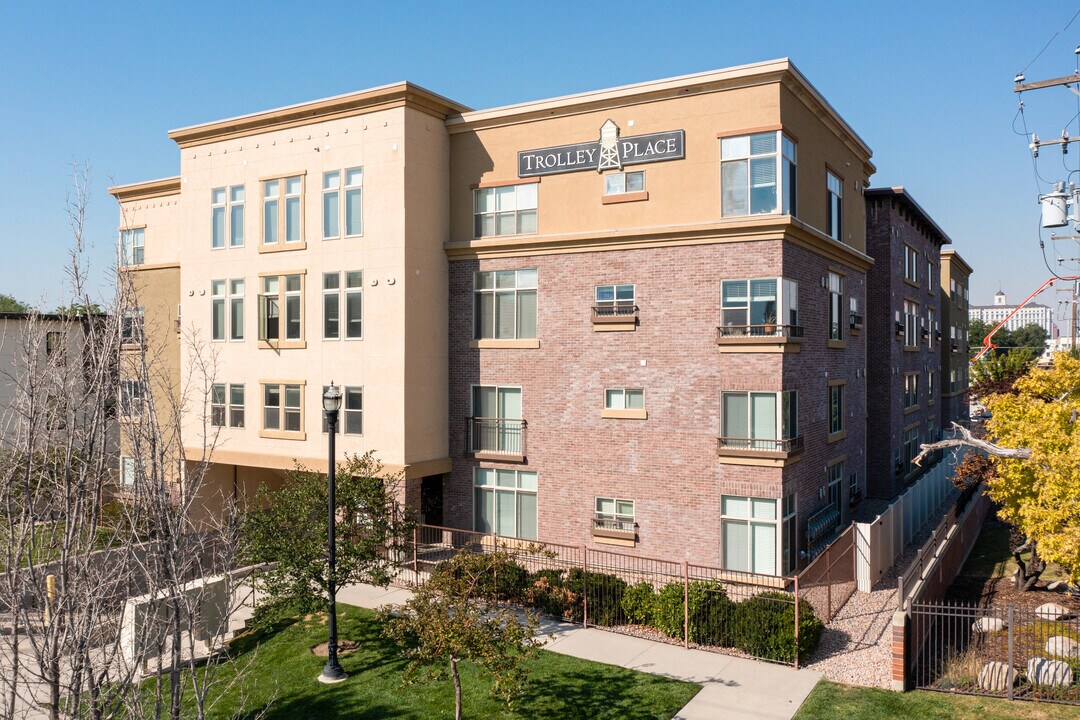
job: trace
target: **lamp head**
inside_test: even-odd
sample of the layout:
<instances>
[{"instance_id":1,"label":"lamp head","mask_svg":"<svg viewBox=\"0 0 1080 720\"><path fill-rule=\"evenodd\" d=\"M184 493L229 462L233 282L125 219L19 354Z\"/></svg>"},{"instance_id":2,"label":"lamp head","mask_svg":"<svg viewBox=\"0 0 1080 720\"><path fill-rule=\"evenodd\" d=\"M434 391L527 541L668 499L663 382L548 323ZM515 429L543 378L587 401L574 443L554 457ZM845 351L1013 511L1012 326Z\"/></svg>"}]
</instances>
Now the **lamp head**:
<instances>
[{"instance_id":1,"label":"lamp head","mask_svg":"<svg viewBox=\"0 0 1080 720\"><path fill-rule=\"evenodd\" d=\"M332 383L327 389L323 396L323 404L324 408L327 413L337 413L340 409L342 402L342 393L340 388Z\"/></svg>"}]
</instances>

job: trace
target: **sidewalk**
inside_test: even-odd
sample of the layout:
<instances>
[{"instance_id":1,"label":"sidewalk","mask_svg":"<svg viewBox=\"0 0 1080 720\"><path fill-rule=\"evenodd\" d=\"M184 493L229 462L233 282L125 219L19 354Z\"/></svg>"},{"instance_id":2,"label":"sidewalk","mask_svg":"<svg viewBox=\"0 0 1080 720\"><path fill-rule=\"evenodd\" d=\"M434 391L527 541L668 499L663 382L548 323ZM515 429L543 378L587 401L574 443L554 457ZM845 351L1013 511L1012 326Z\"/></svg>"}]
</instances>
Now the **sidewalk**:
<instances>
[{"instance_id":1,"label":"sidewalk","mask_svg":"<svg viewBox=\"0 0 1080 720\"><path fill-rule=\"evenodd\" d=\"M545 645L549 651L700 684L703 689L675 716L682 720L746 719L751 720L789 720L822 676L820 673L698 650L688 650L681 647L552 620L544 620L541 629L544 635L555 635ZM384 604L401 604L409 599L410 591L399 588L382 588L366 585L351 585L337 592L338 602L374 609Z\"/></svg>"}]
</instances>

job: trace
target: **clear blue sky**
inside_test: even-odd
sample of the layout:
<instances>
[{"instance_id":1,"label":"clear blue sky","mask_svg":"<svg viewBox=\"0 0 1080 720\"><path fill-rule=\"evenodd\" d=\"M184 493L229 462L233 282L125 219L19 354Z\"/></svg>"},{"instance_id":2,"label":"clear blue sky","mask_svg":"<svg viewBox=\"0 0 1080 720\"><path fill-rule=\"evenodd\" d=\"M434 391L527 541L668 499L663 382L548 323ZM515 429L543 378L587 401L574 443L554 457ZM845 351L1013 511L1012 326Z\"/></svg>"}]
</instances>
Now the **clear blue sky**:
<instances>
[{"instance_id":1,"label":"clear blue sky","mask_svg":"<svg viewBox=\"0 0 1080 720\"><path fill-rule=\"evenodd\" d=\"M986 304L1000 285L1016 301L1049 277L1039 250L1037 183L1025 139L1012 131L1018 103L1011 82L1057 31L1058 36L1026 71L1028 81L1066 75L1075 69L1080 19L1062 31L1080 8L1056 3L979 2L681 3L674 2L564 3L275 2L15 2L0 3L0 163L4 180L0 200L0 291L48 308L62 300L63 268L71 238L63 208L73 159L90 162L94 174L87 232L97 269L104 270L112 256L118 213L107 186L178 174L180 154L165 133L170 129L407 79L477 109L789 56L875 152L873 185L904 185L954 240L953 246L975 267L972 301ZM1027 93L1025 116L1029 130L1051 139L1065 128L1080 136L1080 99L1063 88ZM1063 160L1059 151L1044 148L1037 167L1046 182L1065 178L1080 165L1080 145ZM1062 257L1080 257L1080 245L1059 242ZM1054 265L1055 249L1046 232L1047 254Z\"/></svg>"}]
</instances>

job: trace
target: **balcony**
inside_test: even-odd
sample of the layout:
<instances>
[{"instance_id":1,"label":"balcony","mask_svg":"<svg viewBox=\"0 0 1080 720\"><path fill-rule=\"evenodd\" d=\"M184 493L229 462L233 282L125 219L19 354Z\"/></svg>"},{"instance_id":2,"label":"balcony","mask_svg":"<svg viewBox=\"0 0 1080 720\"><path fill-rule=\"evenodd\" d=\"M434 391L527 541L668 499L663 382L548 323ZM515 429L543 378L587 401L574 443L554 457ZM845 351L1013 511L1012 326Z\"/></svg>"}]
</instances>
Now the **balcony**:
<instances>
[{"instance_id":1,"label":"balcony","mask_svg":"<svg viewBox=\"0 0 1080 720\"><path fill-rule=\"evenodd\" d=\"M594 518L591 533L592 537L601 539L601 543L605 540L626 541L617 543L607 543L610 544L633 544L637 538L637 523L631 520L621 520L610 518Z\"/></svg>"},{"instance_id":2,"label":"balcony","mask_svg":"<svg viewBox=\"0 0 1080 720\"><path fill-rule=\"evenodd\" d=\"M490 418L471 417L466 419L466 455L481 459L521 462L525 460L526 452L527 422L522 419Z\"/></svg>"},{"instance_id":3,"label":"balcony","mask_svg":"<svg viewBox=\"0 0 1080 720\"><path fill-rule=\"evenodd\" d=\"M631 304L617 304L613 305L596 305L592 307L592 323L595 331L631 331L635 329L638 321L638 306Z\"/></svg>"},{"instance_id":4,"label":"balcony","mask_svg":"<svg viewBox=\"0 0 1080 720\"><path fill-rule=\"evenodd\" d=\"M757 458L777 460L785 460L796 457L802 453L804 448L804 439L801 435L794 438L780 439L718 437L717 451L718 457Z\"/></svg>"},{"instance_id":5,"label":"balcony","mask_svg":"<svg viewBox=\"0 0 1080 720\"><path fill-rule=\"evenodd\" d=\"M717 327L716 343L723 352L799 352L804 332L803 326L770 324L744 325L729 324Z\"/></svg>"}]
</instances>

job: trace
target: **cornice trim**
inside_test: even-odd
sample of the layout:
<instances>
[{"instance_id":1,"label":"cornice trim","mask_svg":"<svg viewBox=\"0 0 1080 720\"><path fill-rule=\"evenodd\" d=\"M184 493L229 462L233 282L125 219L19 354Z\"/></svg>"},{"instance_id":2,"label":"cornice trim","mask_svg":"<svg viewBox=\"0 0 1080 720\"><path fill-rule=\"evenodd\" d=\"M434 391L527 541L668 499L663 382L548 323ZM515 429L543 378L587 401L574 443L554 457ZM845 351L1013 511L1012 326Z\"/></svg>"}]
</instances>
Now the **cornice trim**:
<instances>
[{"instance_id":1,"label":"cornice trim","mask_svg":"<svg viewBox=\"0 0 1080 720\"><path fill-rule=\"evenodd\" d=\"M110 187L107 192L112 195L121 203L137 200L148 199L179 194L181 189L181 180L179 176L172 177Z\"/></svg>"}]
</instances>

